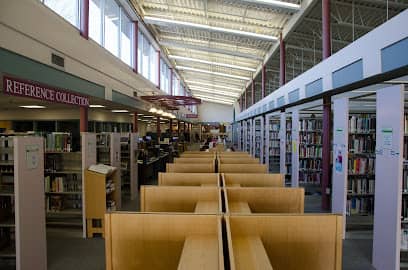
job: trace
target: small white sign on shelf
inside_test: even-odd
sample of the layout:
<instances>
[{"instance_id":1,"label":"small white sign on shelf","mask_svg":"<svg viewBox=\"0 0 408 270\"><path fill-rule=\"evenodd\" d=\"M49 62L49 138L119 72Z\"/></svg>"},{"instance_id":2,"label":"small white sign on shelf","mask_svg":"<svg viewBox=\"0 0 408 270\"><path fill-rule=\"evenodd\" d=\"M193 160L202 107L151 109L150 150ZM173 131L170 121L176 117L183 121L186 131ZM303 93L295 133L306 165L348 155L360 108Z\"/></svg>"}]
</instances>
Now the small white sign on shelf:
<instances>
[{"instance_id":1,"label":"small white sign on shelf","mask_svg":"<svg viewBox=\"0 0 408 270\"><path fill-rule=\"evenodd\" d=\"M34 169L38 168L40 160L39 151L39 145L35 144L37 145L27 145L25 146L26 158L26 163L27 169Z\"/></svg>"},{"instance_id":2,"label":"small white sign on shelf","mask_svg":"<svg viewBox=\"0 0 408 270\"><path fill-rule=\"evenodd\" d=\"M383 147L392 147L393 137L393 129L391 128L382 128L383 143Z\"/></svg>"}]
</instances>

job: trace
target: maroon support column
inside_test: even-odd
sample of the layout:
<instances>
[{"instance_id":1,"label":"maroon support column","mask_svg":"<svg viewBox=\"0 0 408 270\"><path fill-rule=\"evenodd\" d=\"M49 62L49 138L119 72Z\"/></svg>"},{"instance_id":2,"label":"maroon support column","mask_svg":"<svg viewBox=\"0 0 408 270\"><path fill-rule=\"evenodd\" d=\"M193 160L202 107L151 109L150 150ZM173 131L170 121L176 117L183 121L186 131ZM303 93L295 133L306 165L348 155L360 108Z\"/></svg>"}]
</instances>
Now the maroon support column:
<instances>
[{"instance_id":1,"label":"maroon support column","mask_svg":"<svg viewBox=\"0 0 408 270\"><path fill-rule=\"evenodd\" d=\"M133 71L136 73L138 73L138 34L139 30L138 21L134 21L133 23L134 35L134 42L133 47L134 51L133 56Z\"/></svg>"},{"instance_id":2,"label":"maroon support column","mask_svg":"<svg viewBox=\"0 0 408 270\"><path fill-rule=\"evenodd\" d=\"M80 35L86 39L90 38L89 37L89 0L83 0L81 1L80 12Z\"/></svg>"},{"instance_id":3,"label":"maroon support column","mask_svg":"<svg viewBox=\"0 0 408 270\"><path fill-rule=\"evenodd\" d=\"M331 127L331 100L330 96L328 96L323 98L323 115L322 154L322 210L330 210L330 196L326 194L326 190L329 186L330 181L331 177L330 170L330 153L331 145L330 141ZM331 46L330 13L330 0L322 0L322 35L323 59L330 57L331 53Z\"/></svg>"},{"instance_id":4,"label":"maroon support column","mask_svg":"<svg viewBox=\"0 0 408 270\"><path fill-rule=\"evenodd\" d=\"M285 41L283 40L282 33L280 35L280 86L283 86L286 82L286 54Z\"/></svg>"},{"instance_id":5,"label":"maroon support column","mask_svg":"<svg viewBox=\"0 0 408 270\"><path fill-rule=\"evenodd\" d=\"M157 143L160 144L160 137L161 133L160 124L160 116L157 116L156 124L157 126Z\"/></svg>"},{"instance_id":6,"label":"maroon support column","mask_svg":"<svg viewBox=\"0 0 408 270\"><path fill-rule=\"evenodd\" d=\"M137 133L138 131L138 116L137 112L134 112L133 119L133 133Z\"/></svg>"},{"instance_id":7,"label":"maroon support column","mask_svg":"<svg viewBox=\"0 0 408 270\"><path fill-rule=\"evenodd\" d=\"M161 86L161 73L160 75L161 70L160 66L161 60L160 56L160 52L159 50L157 51L158 57L158 82L157 86L159 90Z\"/></svg>"},{"instance_id":8,"label":"maroon support column","mask_svg":"<svg viewBox=\"0 0 408 270\"><path fill-rule=\"evenodd\" d=\"M266 68L265 64L262 68L262 82L261 86L262 90L262 94L261 97L264 98L266 93Z\"/></svg>"},{"instance_id":9,"label":"maroon support column","mask_svg":"<svg viewBox=\"0 0 408 270\"><path fill-rule=\"evenodd\" d=\"M255 82L253 78L252 82L251 91L251 101L252 101L251 105L255 104Z\"/></svg>"},{"instance_id":10,"label":"maroon support column","mask_svg":"<svg viewBox=\"0 0 408 270\"><path fill-rule=\"evenodd\" d=\"M323 59L330 57L331 53L331 39L330 18L330 0L322 0L322 39L323 45L322 43L323 51Z\"/></svg>"},{"instance_id":11,"label":"maroon support column","mask_svg":"<svg viewBox=\"0 0 408 270\"><path fill-rule=\"evenodd\" d=\"M180 120L178 120L177 125L177 133L179 137L180 135L181 128L180 125Z\"/></svg>"},{"instance_id":12,"label":"maroon support column","mask_svg":"<svg viewBox=\"0 0 408 270\"><path fill-rule=\"evenodd\" d=\"M80 132L88 132L88 107L80 107Z\"/></svg>"},{"instance_id":13,"label":"maroon support column","mask_svg":"<svg viewBox=\"0 0 408 270\"><path fill-rule=\"evenodd\" d=\"M330 178L331 180L330 167L331 169L330 162L330 153L331 145L330 141L331 127L331 97L326 95L323 99L323 125L322 148L322 184L321 188L322 198L322 210L330 210L330 195L327 195L326 191L329 186Z\"/></svg>"}]
</instances>

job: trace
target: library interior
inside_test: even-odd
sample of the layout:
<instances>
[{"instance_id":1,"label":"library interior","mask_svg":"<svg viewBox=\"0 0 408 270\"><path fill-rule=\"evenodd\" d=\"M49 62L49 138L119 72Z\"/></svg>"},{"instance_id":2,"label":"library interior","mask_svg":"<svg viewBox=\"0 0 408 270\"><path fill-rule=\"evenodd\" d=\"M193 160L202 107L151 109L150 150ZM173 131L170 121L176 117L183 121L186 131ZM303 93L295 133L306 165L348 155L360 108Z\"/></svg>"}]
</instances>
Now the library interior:
<instances>
[{"instance_id":1,"label":"library interior","mask_svg":"<svg viewBox=\"0 0 408 270\"><path fill-rule=\"evenodd\" d=\"M241 270L408 270L408 0L54 0L0 0L0 270L160 270L164 269Z\"/></svg>"}]
</instances>

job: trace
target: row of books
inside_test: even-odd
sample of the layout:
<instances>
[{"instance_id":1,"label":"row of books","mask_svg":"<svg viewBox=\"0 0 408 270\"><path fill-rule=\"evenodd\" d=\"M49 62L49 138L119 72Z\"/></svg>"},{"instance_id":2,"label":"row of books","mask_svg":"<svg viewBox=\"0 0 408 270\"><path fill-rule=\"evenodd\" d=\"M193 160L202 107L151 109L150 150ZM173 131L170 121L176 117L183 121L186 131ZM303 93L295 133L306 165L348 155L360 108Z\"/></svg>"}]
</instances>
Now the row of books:
<instances>
[{"instance_id":1,"label":"row of books","mask_svg":"<svg viewBox=\"0 0 408 270\"><path fill-rule=\"evenodd\" d=\"M77 175L73 174L74 175L70 175L62 177L57 177L51 178L50 176L46 176L45 179L45 192L80 192L82 189L82 184L80 180L78 179Z\"/></svg>"},{"instance_id":2,"label":"row of books","mask_svg":"<svg viewBox=\"0 0 408 270\"><path fill-rule=\"evenodd\" d=\"M45 139L46 151L49 152L72 152L71 135L72 134L66 133L52 132L54 133L50 133L46 134Z\"/></svg>"},{"instance_id":3,"label":"row of books","mask_svg":"<svg viewBox=\"0 0 408 270\"><path fill-rule=\"evenodd\" d=\"M408 228L404 228L403 230L402 228L401 235L401 250L406 250L404 251L408 250Z\"/></svg>"},{"instance_id":4,"label":"row of books","mask_svg":"<svg viewBox=\"0 0 408 270\"><path fill-rule=\"evenodd\" d=\"M348 194L352 195L355 194L374 194L375 188L375 181L374 179L370 179L366 178L368 179L353 179L348 181Z\"/></svg>"},{"instance_id":5,"label":"row of books","mask_svg":"<svg viewBox=\"0 0 408 270\"><path fill-rule=\"evenodd\" d=\"M372 114L363 114L359 115L352 115L349 120L349 132L352 133L366 133L375 131L376 127L376 116Z\"/></svg>"},{"instance_id":6,"label":"row of books","mask_svg":"<svg viewBox=\"0 0 408 270\"><path fill-rule=\"evenodd\" d=\"M369 174L374 174L375 172L375 158L373 157L356 157L352 158L349 158L348 163L348 168L349 174L356 174L360 175Z\"/></svg>"},{"instance_id":7,"label":"row of books","mask_svg":"<svg viewBox=\"0 0 408 270\"><path fill-rule=\"evenodd\" d=\"M402 200L402 211L401 216L403 221L408 221L408 197L404 196Z\"/></svg>"},{"instance_id":8,"label":"row of books","mask_svg":"<svg viewBox=\"0 0 408 270\"><path fill-rule=\"evenodd\" d=\"M408 136L404 136L403 154L403 158L406 160L408 160Z\"/></svg>"},{"instance_id":9,"label":"row of books","mask_svg":"<svg viewBox=\"0 0 408 270\"><path fill-rule=\"evenodd\" d=\"M322 156L322 147L320 146L312 146L300 145L299 148L299 157L304 158L321 158Z\"/></svg>"},{"instance_id":10,"label":"row of books","mask_svg":"<svg viewBox=\"0 0 408 270\"><path fill-rule=\"evenodd\" d=\"M320 159L302 159L304 160L299 160L299 168L302 169L307 169L320 170L322 165L322 160Z\"/></svg>"},{"instance_id":11,"label":"row of books","mask_svg":"<svg viewBox=\"0 0 408 270\"><path fill-rule=\"evenodd\" d=\"M46 199L46 211L49 212L59 212L65 210L78 210L82 208L82 200L80 195L74 195L67 197L56 195L52 195L54 196L48 196Z\"/></svg>"},{"instance_id":12,"label":"row of books","mask_svg":"<svg viewBox=\"0 0 408 270\"><path fill-rule=\"evenodd\" d=\"M280 154L280 149L278 148L270 148L269 151L269 155L272 156L279 156Z\"/></svg>"},{"instance_id":13,"label":"row of books","mask_svg":"<svg viewBox=\"0 0 408 270\"><path fill-rule=\"evenodd\" d=\"M13 137L1 136L0 139L0 147L5 148L12 148L13 146Z\"/></svg>"},{"instance_id":14,"label":"row of books","mask_svg":"<svg viewBox=\"0 0 408 270\"><path fill-rule=\"evenodd\" d=\"M269 128L270 131L274 131L278 132L280 129L280 124L278 123L270 123Z\"/></svg>"},{"instance_id":15,"label":"row of books","mask_svg":"<svg viewBox=\"0 0 408 270\"><path fill-rule=\"evenodd\" d=\"M360 215L373 215L374 211L374 198L372 197L353 197L347 200L346 214L349 215L347 216L359 214Z\"/></svg>"},{"instance_id":16,"label":"row of books","mask_svg":"<svg viewBox=\"0 0 408 270\"><path fill-rule=\"evenodd\" d=\"M96 142L97 146L101 146L108 147L110 146L110 134L107 134L101 133L96 135Z\"/></svg>"},{"instance_id":17,"label":"row of books","mask_svg":"<svg viewBox=\"0 0 408 270\"><path fill-rule=\"evenodd\" d=\"M322 176L322 173L320 172L309 172L299 171L299 183L311 183L313 184L320 185Z\"/></svg>"},{"instance_id":18,"label":"row of books","mask_svg":"<svg viewBox=\"0 0 408 270\"><path fill-rule=\"evenodd\" d=\"M375 138L375 134L371 134L367 136L366 135L360 136L362 135L351 135L349 139L349 148L350 152L359 153L374 153L376 144Z\"/></svg>"},{"instance_id":19,"label":"row of books","mask_svg":"<svg viewBox=\"0 0 408 270\"><path fill-rule=\"evenodd\" d=\"M279 139L279 131L272 131L269 133L269 137L271 140L275 140Z\"/></svg>"},{"instance_id":20,"label":"row of books","mask_svg":"<svg viewBox=\"0 0 408 270\"><path fill-rule=\"evenodd\" d=\"M322 135L318 133L308 133L306 134L301 134L301 137L300 135L299 140L300 144L322 144Z\"/></svg>"},{"instance_id":21,"label":"row of books","mask_svg":"<svg viewBox=\"0 0 408 270\"><path fill-rule=\"evenodd\" d=\"M9 152L0 154L0 160L4 162L12 162L14 159L14 155L13 151Z\"/></svg>"},{"instance_id":22,"label":"row of books","mask_svg":"<svg viewBox=\"0 0 408 270\"><path fill-rule=\"evenodd\" d=\"M322 130L322 126L323 124L321 119L303 119L299 121L300 132L301 131L317 131Z\"/></svg>"},{"instance_id":23,"label":"row of books","mask_svg":"<svg viewBox=\"0 0 408 270\"><path fill-rule=\"evenodd\" d=\"M287 164L292 162L292 157L291 153L286 153L285 162Z\"/></svg>"},{"instance_id":24,"label":"row of books","mask_svg":"<svg viewBox=\"0 0 408 270\"><path fill-rule=\"evenodd\" d=\"M289 131L292 129L292 123L291 119L287 119L286 124L286 130Z\"/></svg>"},{"instance_id":25,"label":"row of books","mask_svg":"<svg viewBox=\"0 0 408 270\"><path fill-rule=\"evenodd\" d=\"M408 192L408 165L406 164L404 164L403 169L402 190L404 192Z\"/></svg>"},{"instance_id":26,"label":"row of books","mask_svg":"<svg viewBox=\"0 0 408 270\"><path fill-rule=\"evenodd\" d=\"M280 142L278 140L274 140L269 142L269 147L272 148L280 148Z\"/></svg>"}]
</instances>

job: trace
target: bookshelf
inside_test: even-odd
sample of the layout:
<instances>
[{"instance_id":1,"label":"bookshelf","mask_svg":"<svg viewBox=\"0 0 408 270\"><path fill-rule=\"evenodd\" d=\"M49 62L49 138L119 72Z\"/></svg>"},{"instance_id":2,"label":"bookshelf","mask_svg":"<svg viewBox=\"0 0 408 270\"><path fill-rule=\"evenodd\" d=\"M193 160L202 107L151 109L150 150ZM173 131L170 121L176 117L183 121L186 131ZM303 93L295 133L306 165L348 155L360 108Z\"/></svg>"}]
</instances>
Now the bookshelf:
<instances>
[{"instance_id":1,"label":"bookshelf","mask_svg":"<svg viewBox=\"0 0 408 270\"><path fill-rule=\"evenodd\" d=\"M267 129L268 137L267 152L268 160L269 172L274 173L280 173L280 135L279 137L280 131L280 120L278 116L274 116L270 115L272 116L267 117Z\"/></svg>"},{"instance_id":2,"label":"bookshelf","mask_svg":"<svg viewBox=\"0 0 408 270\"><path fill-rule=\"evenodd\" d=\"M254 144L253 149L254 153L253 153L256 158L259 158L261 163L263 163L264 153L264 122L263 117L258 117L253 120L254 125Z\"/></svg>"},{"instance_id":3,"label":"bookshelf","mask_svg":"<svg viewBox=\"0 0 408 270\"><path fill-rule=\"evenodd\" d=\"M120 182L120 170L117 168L113 168L110 172L104 173L88 170L85 171L85 200L87 237L89 238L97 236L104 236L104 213L119 210L121 207L121 197Z\"/></svg>"},{"instance_id":4,"label":"bookshelf","mask_svg":"<svg viewBox=\"0 0 408 270\"><path fill-rule=\"evenodd\" d=\"M292 164L292 119L289 115L287 118L286 116L286 121L285 142L285 170L286 168L285 177L285 183L286 185L290 184L291 180Z\"/></svg>"},{"instance_id":5,"label":"bookshelf","mask_svg":"<svg viewBox=\"0 0 408 270\"><path fill-rule=\"evenodd\" d=\"M15 265L15 269L19 270L24 269L40 269L44 270L47 268L44 199L44 163L44 142L43 138L36 136L18 136L6 134L0 136L0 152L1 156L0 173L0 269Z\"/></svg>"},{"instance_id":6,"label":"bookshelf","mask_svg":"<svg viewBox=\"0 0 408 270\"><path fill-rule=\"evenodd\" d=\"M374 212L375 173L375 152L376 130L376 116L374 113L370 114L366 113L362 114L354 114L350 113L349 118L349 144L348 171L347 200L346 215L351 216L355 215L362 216L372 216Z\"/></svg>"},{"instance_id":7,"label":"bookshelf","mask_svg":"<svg viewBox=\"0 0 408 270\"><path fill-rule=\"evenodd\" d=\"M71 133L61 132L53 132L51 133L47 133L45 136L45 143L46 145L45 150L47 153L58 152L71 152L72 150L72 137Z\"/></svg>"},{"instance_id":8,"label":"bookshelf","mask_svg":"<svg viewBox=\"0 0 408 270\"><path fill-rule=\"evenodd\" d=\"M44 173L45 206L46 212L46 221L47 225L74 226L82 227L82 159L81 152L75 152L52 151L48 152L45 152Z\"/></svg>"},{"instance_id":9,"label":"bookshelf","mask_svg":"<svg viewBox=\"0 0 408 270\"><path fill-rule=\"evenodd\" d=\"M121 173L122 193L122 195L130 196L130 178L131 180L130 173L130 165L131 167L130 158L130 134L128 133L121 133L120 142L121 151L120 149L121 160L121 164L120 169Z\"/></svg>"},{"instance_id":10,"label":"bookshelf","mask_svg":"<svg viewBox=\"0 0 408 270\"><path fill-rule=\"evenodd\" d=\"M402 195L401 216L401 262L406 264L408 260L408 116L407 111L405 111L404 120L404 129L403 152L403 178L401 183L402 185Z\"/></svg>"},{"instance_id":11,"label":"bookshelf","mask_svg":"<svg viewBox=\"0 0 408 270\"><path fill-rule=\"evenodd\" d=\"M245 134L245 151L251 154L252 156L252 122L249 118L249 120L246 120L246 124L245 129L246 127Z\"/></svg>"},{"instance_id":12,"label":"bookshelf","mask_svg":"<svg viewBox=\"0 0 408 270\"><path fill-rule=\"evenodd\" d=\"M323 125L321 116L317 116L312 114L313 115L304 116L300 118L299 127L299 184L305 186L307 191L315 190L320 187L322 172L322 125Z\"/></svg>"},{"instance_id":13,"label":"bookshelf","mask_svg":"<svg viewBox=\"0 0 408 270\"><path fill-rule=\"evenodd\" d=\"M121 136L120 133L97 133L96 136L97 159L97 163L108 165L119 168L121 168L121 144L120 140Z\"/></svg>"}]
</instances>

